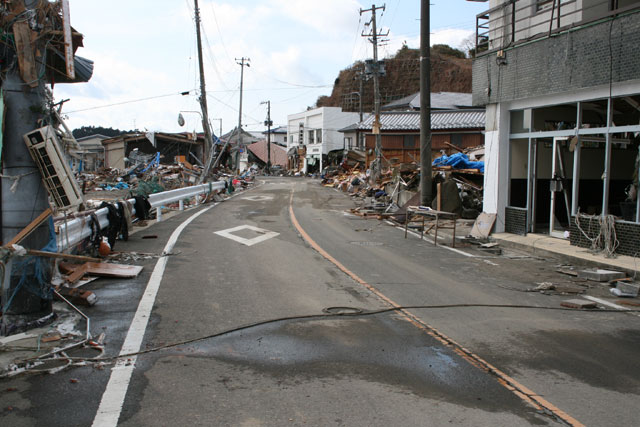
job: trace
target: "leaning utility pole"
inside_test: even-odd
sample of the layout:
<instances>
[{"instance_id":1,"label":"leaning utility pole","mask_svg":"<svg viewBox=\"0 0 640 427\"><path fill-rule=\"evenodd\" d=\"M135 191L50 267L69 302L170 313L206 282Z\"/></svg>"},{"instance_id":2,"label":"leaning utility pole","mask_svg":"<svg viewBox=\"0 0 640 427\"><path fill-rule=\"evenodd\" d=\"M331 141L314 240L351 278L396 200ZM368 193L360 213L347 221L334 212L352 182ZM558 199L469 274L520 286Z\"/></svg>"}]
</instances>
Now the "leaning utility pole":
<instances>
[{"instance_id":1,"label":"leaning utility pole","mask_svg":"<svg viewBox=\"0 0 640 427\"><path fill-rule=\"evenodd\" d=\"M266 119L265 124L267 127L267 172L270 176L271 166L271 160L270 145L271 125L274 123L271 121L270 114L270 101L266 101L261 103L262 104L266 103L268 108L267 113L267 121Z\"/></svg>"},{"instance_id":2,"label":"leaning utility pole","mask_svg":"<svg viewBox=\"0 0 640 427\"><path fill-rule=\"evenodd\" d=\"M430 206L433 198L432 193L432 161L431 138L431 124L430 71L431 67L430 62L430 33L429 0L421 0L421 34L420 57L420 123L421 127L420 136L420 153L421 173L420 177L421 199L421 205L426 206Z\"/></svg>"},{"instance_id":3,"label":"leaning utility pole","mask_svg":"<svg viewBox=\"0 0 640 427\"><path fill-rule=\"evenodd\" d=\"M380 130L380 93L379 86L380 64L378 61L378 37L385 37L389 33L383 34L377 32L376 11L380 9L385 10L385 5L377 8L374 3L371 8L366 10L360 9L360 16L364 13L371 12L372 16L370 23L372 26L372 32L369 34L362 33L362 37L372 37L368 40L373 44L373 63L371 69L373 75L374 85L374 121L372 127L372 132L375 136L376 140L375 145L375 150L376 156L375 165L372 169L372 178L375 182L380 175L382 167L382 144Z\"/></svg>"},{"instance_id":4,"label":"leaning utility pole","mask_svg":"<svg viewBox=\"0 0 640 427\"><path fill-rule=\"evenodd\" d=\"M202 46L200 22L200 15L199 11L198 0L194 0L196 30L199 68L200 78L200 95L199 100L202 112L202 124L205 135L205 149L203 154L205 167L200 177L198 182L201 183L205 180L209 172L213 155L213 143L211 130L209 126L208 109L207 105L205 81L204 68L202 52Z\"/></svg>"},{"instance_id":5,"label":"leaning utility pole","mask_svg":"<svg viewBox=\"0 0 640 427\"><path fill-rule=\"evenodd\" d=\"M238 150L236 153L236 169L239 173L239 150L243 148L242 139L242 112L243 90L243 78L244 66L249 67L250 58L243 58L238 59L236 58L237 64L241 66L240 92L239 107L238 130Z\"/></svg>"}]
</instances>

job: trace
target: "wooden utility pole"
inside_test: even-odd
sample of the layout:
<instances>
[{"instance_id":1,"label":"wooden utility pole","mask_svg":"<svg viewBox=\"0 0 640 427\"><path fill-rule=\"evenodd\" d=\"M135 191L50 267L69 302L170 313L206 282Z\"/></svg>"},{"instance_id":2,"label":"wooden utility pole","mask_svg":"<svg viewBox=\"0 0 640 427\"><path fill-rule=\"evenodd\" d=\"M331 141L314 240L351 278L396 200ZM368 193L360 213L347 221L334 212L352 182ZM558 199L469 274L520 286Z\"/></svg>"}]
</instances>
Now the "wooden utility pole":
<instances>
[{"instance_id":1,"label":"wooden utility pole","mask_svg":"<svg viewBox=\"0 0 640 427\"><path fill-rule=\"evenodd\" d=\"M426 206L430 206L433 198L432 191L432 164L431 133L430 68L430 25L429 0L421 0L421 34L420 57L420 150L421 175L420 176L421 200L421 205Z\"/></svg>"},{"instance_id":2,"label":"wooden utility pole","mask_svg":"<svg viewBox=\"0 0 640 427\"><path fill-rule=\"evenodd\" d=\"M388 31L386 34L378 33L377 28L376 15L376 11L380 9L385 10L385 4L381 7L376 7L374 3L371 8L366 10L360 9L360 16L364 13L371 12L372 16L370 23L372 27L372 31L368 34L362 33L362 37L370 37L369 40L373 45L373 62L371 66L371 71L373 75L374 85L374 121L372 127L372 132L375 136L375 148L376 158L372 172L372 178L375 182L380 175L382 167L382 146L380 128L380 92L379 87L380 65L378 58L378 38L388 36Z\"/></svg>"},{"instance_id":3,"label":"wooden utility pole","mask_svg":"<svg viewBox=\"0 0 640 427\"><path fill-rule=\"evenodd\" d=\"M242 113L243 91L243 78L244 66L249 67L250 59L243 57L239 59L236 58L237 64L241 66L240 92L239 107L238 130L238 144L237 146L238 150L236 153L236 170L239 172L240 149L244 149L242 141L243 136L242 133Z\"/></svg>"},{"instance_id":4,"label":"wooden utility pole","mask_svg":"<svg viewBox=\"0 0 640 427\"><path fill-rule=\"evenodd\" d=\"M210 170L213 154L213 143L211 130L209 126L208 109L207 105L205 80L203 59L202 52L202 46L200 22L200 15L199 11L198 0L194 0L196 30L199 68L200 78L200 95L199 100L202 113L202 124L205 135L205 142L204 159L205 168L197 183L202 183L206 178Z\"/></svg>"}]
</instances>

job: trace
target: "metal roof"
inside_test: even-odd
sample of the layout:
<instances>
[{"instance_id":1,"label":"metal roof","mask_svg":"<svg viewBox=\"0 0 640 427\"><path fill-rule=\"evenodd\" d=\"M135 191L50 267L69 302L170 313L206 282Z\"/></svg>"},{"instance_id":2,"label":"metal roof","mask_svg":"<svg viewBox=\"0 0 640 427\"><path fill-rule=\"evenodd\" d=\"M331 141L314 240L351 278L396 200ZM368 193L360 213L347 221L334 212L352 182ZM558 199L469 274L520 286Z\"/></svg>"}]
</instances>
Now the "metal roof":
<instances>
[{"instance_id":1,"label":"metal roof","mask_svg":"<svg viewBox=\"0 0 640 427\"><path fill-rule=\"evenodd\" d=\"M476 129L485 127L485 110L453 110L431 111L431 126L432 130L460 129ZM404 130L420 130L420 112L408 111L410 112L385 112L381 114L380 119L383 131ZM342 131L355 130L371 130L374 117L372 116L359 124L355 127L351 126L340 130Z\"/></svg>"},{"instance_id":2,"label":"metal roof","mask_svg":"<svg viewBox=\"0 0 640 427\"><path fill-rule=\"evenodd\" d=\"M472 94L468 93L450 92L431 92L431 109L451 109L468 108L472 106ZM416 93L411 95L397 100L387 104L382 107L383 110L405 109L406 110L420 110L420 92Z\"/></svg>"}]
</instances>

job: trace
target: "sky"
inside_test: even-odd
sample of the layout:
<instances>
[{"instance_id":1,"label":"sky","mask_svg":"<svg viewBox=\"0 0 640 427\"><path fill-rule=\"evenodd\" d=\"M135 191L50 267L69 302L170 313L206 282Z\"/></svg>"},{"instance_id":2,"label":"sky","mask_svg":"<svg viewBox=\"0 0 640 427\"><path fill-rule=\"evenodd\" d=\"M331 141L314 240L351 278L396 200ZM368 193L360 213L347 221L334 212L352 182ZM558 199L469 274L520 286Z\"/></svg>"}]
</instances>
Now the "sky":
<instances>
[{"instance_id":1,"label":"sky","mask_svg":"<svg viewBox=\"0 0 640 427\"><path fill-rule=\"evenodd\" d=\"M314 105L319 95L331 95L332 85L339 72L357 61L374 57L372 44L360 34L370 32L371 13L360 14L360 9L370 9L373 4L355 0L199 0L203 34L203 52L208 109L214 134L218 135L221 123L223 135L237 126L239 113L241 58L249 58L250 67L244 67L242 122L245 131L264 131L267 109L266 100L271 102L271 118L275 126L286 125L287 115L301 112ZM55 100L70 99L64 104L63 113L69 127L96 126L166 132L201 131L198 67L193 0L70 0L71 24L84 35L84 45L76 54L94 61L94 75L88 83L54 85ZM447 44L460 48L475 32L475 16L488 8L488 3L469 2L465 0L431 0L431 44ZM389 33L379 51L379 58L391 56L405 43L412 48L420 48L420 0L389 0L375 4L386 8L377 12L378 29ZM177 118L181 110L186 123L180 128Z\"/></svg>"}]
</instances>

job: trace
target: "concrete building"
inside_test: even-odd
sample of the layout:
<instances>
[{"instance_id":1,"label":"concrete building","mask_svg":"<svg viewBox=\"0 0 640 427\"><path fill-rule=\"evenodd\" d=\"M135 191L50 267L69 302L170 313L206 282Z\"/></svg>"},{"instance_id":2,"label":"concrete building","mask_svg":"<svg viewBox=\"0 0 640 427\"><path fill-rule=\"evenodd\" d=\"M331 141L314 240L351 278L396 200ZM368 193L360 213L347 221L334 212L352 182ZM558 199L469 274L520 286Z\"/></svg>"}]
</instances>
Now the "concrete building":
<instances>
[{"instance_id":1,"label":"concrete building","mask_svg":"<svg viewBox=\"0 0 640 427\"><path fill-rule=\"evenodd\" d=\"M545 233L570 239L572 244L583 246L591 243L575 223L577 217L584 231L588 213L600 217L614 214L620 253L633 255L640 247L640 211L637 198L640 119L640 56L636 53L640 40L640 2L629 0L491 0L487 11L477 16L476 54L473 64L473 104L486 107L484 211L497 214L496 231Z\"/></svg>"},{"instance_id":2,"label":"concrete building","mask_svg":"<svg viewBox=\"0 0 640 427\"><path fill-rule=\"evenodd\" d=\"M331 151L343 148L344 141L343 134L338 130L359 121L359 114L354 112L344 112L338 107L321 107L288 116L287 136L287 152L289 159L289 169L306 173L322 172L327 160L327 155Z\"/></svg>"}]
</instances>

